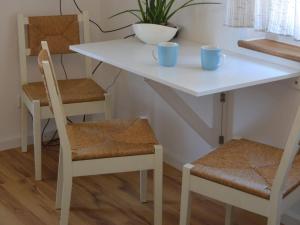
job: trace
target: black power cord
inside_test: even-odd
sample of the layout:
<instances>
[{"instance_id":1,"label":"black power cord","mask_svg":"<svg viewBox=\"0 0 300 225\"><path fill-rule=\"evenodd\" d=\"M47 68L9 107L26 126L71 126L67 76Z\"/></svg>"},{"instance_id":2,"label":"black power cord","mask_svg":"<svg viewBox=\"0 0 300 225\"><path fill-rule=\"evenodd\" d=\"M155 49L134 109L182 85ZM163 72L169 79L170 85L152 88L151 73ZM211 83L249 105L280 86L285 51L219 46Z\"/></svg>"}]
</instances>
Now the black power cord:
<instances>
[{"instance_id":1,"label":"black power cord","mask_svg":"<svg viewBox=\"0 0 300 225\"><path fill-rule=\"evenodd\" d=\"M98 63L94 69L93 68L92 75L95 75L96 72L103 63L101 60L99 63L98 61Z\"/></svg>"},{"instance_id":2,"label":"black power cord","mask_svg":"<svg viewBox=\"0 0 300 225\"><path fill-rule=\"evenodd\" d=\"M43 147L56 146L60 144L56 143L59 141L59 138L55 136L57 136L57 130L55 131L50 139L50 140L45 143L43 140L45 131L48 125L49 125L50 119L48 119L43 129L42 134L42 145Z\"/></svg>"},{"instance_id":3,"label":"black power cord","mask_svg":"<svg viewBox=\"0 0 300 225\"><path fill-rule=\"evenodd\" d=\"M68 76L64 63L64 55L62 54L60 54L60 63L64 73L66 81L67 80L69 79Z\"/></svg>"},{"instance_id":4,"label":"black power cord","mask_svg":"<svg viewBox=\"0 0 300 225\"><path fill-rule=\"evenodd\" d=\"M128 28L132 26L132 24L130 24L125 26L110 30L104 30L98 23L91 19L89 19L89 22L96 26L102 33L110 33L122 30ZM73 0L73 2L77 10L81 13L83 13L83 11L76 0ZM92 72L92 74L93 76L102 64L101 60L96 66ZM130 37L134 35L129 35L131 36L127 36Z\"/></svg>"},{"instance_id":5,"label":"black power cord","mask_svg":"<svg viewBox=\"0 0 300 225\"><path fill-rule=\"evenodd\" d=\"M61 16L63 14L62 5L62 0L59 0L59 10Z\"/></svg>"},{"instance_id":6,"label":"black power cord","mask_svg":"<svg viewBox=\"0 0 300 225\"><path fill-rule=\"evenodd\" d=\"M93 24L103 33L110 33L122 30L128 28L132 26L132 24L127 25L125 26L110 30L106 30L102 29L102 27L97 23L93 20L91 19L88 20ZM75 6L80 13L83 13L83 11L79 6L79 5L76 0L73 0Z\"/></svg>"},{"instance_id":7,"label":"black power cord","mask_svg":"<svg viewBox=\"0 0 300 225\"><path fill-rule=\"evenodd\" d=\"M67 79L68 81L68 77L64 63L64 58L63 54L60 54L60 63L64 73L66 81ZM62 15L63 15L62 2L62 0L59 0L59 14Z\"/></svg>"},{"instance_id":8,"label":"black power cord","mask_svg":"<svg viewBox=\"0 0 300 225\"><path fill-rule=\"evenodd\" d=\"M55 146L59 145L59 138L57 136L58 133L57 130L53 133L52 137L45 143L44 138L46 129L49 125L50 121L50 119L48 119L43 128L41 136L42 144L43 147ZM66 81L67 80L69 79L68 76L64 63L64 55L62 54L60 54L60 63L64 73ZM62 2L62 0L59 0L59 14L62 15L63 15Z\"/></svg>"}]
</instances>

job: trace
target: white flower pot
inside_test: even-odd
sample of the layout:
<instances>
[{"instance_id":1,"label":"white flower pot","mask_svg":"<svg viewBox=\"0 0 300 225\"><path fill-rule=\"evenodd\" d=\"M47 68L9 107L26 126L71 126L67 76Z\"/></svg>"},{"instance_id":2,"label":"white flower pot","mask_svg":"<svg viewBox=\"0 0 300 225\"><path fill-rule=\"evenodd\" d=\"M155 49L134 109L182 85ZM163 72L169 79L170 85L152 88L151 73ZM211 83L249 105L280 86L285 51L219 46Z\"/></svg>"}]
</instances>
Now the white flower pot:
<instances>
[{"instance_id":1,"label":"white flower pot","mask_svg":"<svg viewBox=\"0 0 300 225\"><path fill-rule=\"evenodd\" d=\"M150 24L141 23L137 24L133 24L133 30L137 37L142 41L148 44L153 44L153 45L157 44L161 42L167 42L173 39L175 36L178 30L178 28L171 27L160 25L154 24Z\"/></svg>"}]
</instances>

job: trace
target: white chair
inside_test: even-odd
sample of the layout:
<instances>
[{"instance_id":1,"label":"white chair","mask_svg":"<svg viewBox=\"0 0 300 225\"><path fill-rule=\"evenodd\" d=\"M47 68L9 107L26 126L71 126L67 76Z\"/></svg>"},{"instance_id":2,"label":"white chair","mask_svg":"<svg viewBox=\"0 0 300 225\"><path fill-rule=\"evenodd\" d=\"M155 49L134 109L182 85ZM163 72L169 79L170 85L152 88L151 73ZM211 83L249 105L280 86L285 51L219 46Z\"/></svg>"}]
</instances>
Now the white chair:
<instances>
[{"instance_id":1,"label":"white chair","mask_svg":"<svg viewBox=\"0 0 300 225\"><path fill-rule=\"evenodd\" d=\"M190 193L194 192L221 202L225 203L226 207L226 212L225 225L232 225L232 206L244 209L268 218L268 225L280 225L281 217L283 213L300 199L300 156L298 153L299 149L300 131L300 106L284 150L244 139L236 140L231 141L193 163L185 165L183 171L181 205L180 225L185 225L189 224L190 212Z\"/></svg>"},{"instance_id":2,"label":"white chair","mask_svg":"<svg viewBox=\"0 0 300 225\"><path fill-rule=\"evenodd\" d=\"M48 94L50 107L53 111L60 139L61 147L59 161L59 166L57 192L56 207L61 209L60 225L67 225L69 217L72 183L72 177L133 171L141 171L140 174L141 183L140 188L141 191L140 196L141 201L146 201L146 192L147 170L154 170L154 225L162 225L162 174L163 156L162 147L158 145L152 130L146 119L138 119L130 121L124 121L118 120L93 123L88 123L68 124L65 115L60 96L60 93L50 58L46 50L42 50L39 56L39 64L44 75L46 89Z\"/></svg>"},{"instance_id":3,"label":"white chair","mask_svg":"<svg viewBox=\"0 0 300 225\"><path fill-rule=\"evenodd\" d=\"M21 140L22 152L27 152L28 131L28 112L32 114L33 120L34 156L35 160L35 176L36 180L42 180L41 131L41 120L53 118L53 115L49 108L49 104L47 99L43 82L37 82L29 83L27 67L27 60L29 56L37 56L40 50L40 45L41 41L48 41L51 53L54 54L66 54L71 53L68 45L80 43L80 24L82 24L83 38L83 42L90 42L89 23L89 17L87 11L81 15L48 16L26 17L22 15L18 15L19 54L20 62L21 84ZM111 118L111 100L110 95L103 90L92 78L91 59L85 58L86 78L62 80L58 81L61 91L64 105L67 116L86 115L101 113L105 113L106 120Z\"/></svg>"}]
</instances>

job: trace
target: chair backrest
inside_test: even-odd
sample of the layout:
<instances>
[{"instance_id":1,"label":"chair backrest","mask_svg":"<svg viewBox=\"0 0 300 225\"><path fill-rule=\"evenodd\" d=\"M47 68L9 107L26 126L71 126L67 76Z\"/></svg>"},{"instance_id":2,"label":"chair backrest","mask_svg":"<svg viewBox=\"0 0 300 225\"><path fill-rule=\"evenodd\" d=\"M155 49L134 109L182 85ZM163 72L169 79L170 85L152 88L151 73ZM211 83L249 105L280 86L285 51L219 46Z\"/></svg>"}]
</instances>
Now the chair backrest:
<instances>
[{"instance_id":1,"label":"chair backrest","mask_svg":"<svg viewBox=\"0 0 300 225\"><path fill-rule=\"evenodd\" d=\"M20 60L21 85L28 83L27 56L37 56L41 47L41 41L47 41L49 45L49 48L52 54L62 54L71 53L68 46L80 43L80 28L79 24L82 23L83 38L82 43L90 42L89 16L87 12L83 12L83 15L69 15L47 16L24 17L21 13L18 16L19 60ZM85 56L85 61L86 73L89 78L91 75L91 59Z\"/></svg>"},{"instance_id":2,"label":"chair backrest","mask_svg":"<svg viewBox=\"0 0 300 225\"><path fill-rule=\"evenodd\" d=\"M46 49L42 49L38 56L38 63L40 71L43 75L43 79L45 86L46 91L49 102L50 109L51 109L54 115L55 120L60 139L61 148L63 152L63 159L64 163L70 162L72 161L71 154L71 149L68 134L67 136L67 131L66 124L67 126L67 121L64 110L62 100L60 96L59 87L58 88L56 77L55 79L54 69L51 64L49 55Z\"/></svg>"},{"instance_id":3,"label":"chair backrest","mask_svg":"<svg viewBox=\"0 0 300 225\"><path fill-rule=\"evenodd\" d=\"M279 201L282 199L282 195L283 189L288 177L290 171L292 167L298 152L299 152L300 129L300 107L298 107L298 110L287 141L279 166L277 170L275 178L272 186L271 195L271 201Z\"/></svg>"},{"instance_id":4,"label":"chair backrest","mask_svg":"<svg viewBox=\"0 0 300 225\"><path fill-rule=\"evenodd\" d=\"M41 63L41 60L44 59L45 61L49 61L52 70L52 74L54 78L55 84L57 88L57 92L60 99L61 99L61 94L59 89L58 86L57 78L56 73L54 69L54 66L50 51L48 46L48 42L46 41L41 41L41 46L44 51L40 51L40 53L38 57L38 61L40 65ZM42 67L40 66L40 71L41 69L42 74L44 74L42 70ZM45 56L42 55L46 55L45 52L47 52L47 57L46 59ZM49 97L48 95L48 100L50 103ZM43 77L44 82L45 82L45 78ZM41 56L42 58L40 58Z\"/></svg>"}]
</instances>

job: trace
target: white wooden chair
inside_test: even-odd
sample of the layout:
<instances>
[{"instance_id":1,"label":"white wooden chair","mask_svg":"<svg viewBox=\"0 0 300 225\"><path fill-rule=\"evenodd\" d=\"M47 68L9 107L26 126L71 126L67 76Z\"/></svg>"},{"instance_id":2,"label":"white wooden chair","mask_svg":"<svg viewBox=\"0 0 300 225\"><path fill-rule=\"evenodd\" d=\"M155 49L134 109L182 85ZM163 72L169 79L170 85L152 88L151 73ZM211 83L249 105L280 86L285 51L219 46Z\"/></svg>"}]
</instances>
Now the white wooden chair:
<instances>
[{"instance_id":1,"label":"white wooden chair","mask_svg":"<svg viewBox=\"0 0 300 225\"><path fill-rule=\"evenodd\" d=\"M27 67L27 61L29 56L37 56L40 50L40 45L41 41L48 41L51 53L54 54L64 54L71 53L68 45L80 43L80 24L82 24L83 38L83 42L90 42L89 21L89 17L87 11L80 15L52 16L24 17L22 14L18 15L19 56L20 60L21 88L21 146L23 152L27 152L28 131L27 118L28 112L32 114L33 120L34 156L35 160L35 176L36 180L42 180L41 133L41 120L53 118L53 115L49 108L49 104L47 99L43 82L39 82L29 83ZM58 82L61 89L62 97L67 116L86 115L101 113L105 113L106 120L111 118L111 101L110 95L103 90L92 78L91 73L91 60L85 57L86 78L80 79L76 79L62 80Z\"/></svg>"},{"instance_id":2,"label":"white wooden chair","mask_svg":"<svg viewBox=\"0 0 300 225\"><path fill-rule=\"evenodd\" d=\"M189 224L190 210L190 193L195 192L226 204L226 212L225 225L232 225L232 206L244 209L268 218L268 225L280 225L281 216L287 209L300 200L300 154L298 154L299 149L300 131L300 106L284 150L247 140L243 139L237 140L233 140L204 157L193 163L185 165L183 171L181 205L180 225L185 225Z\"/></svg>"},{"instance_id":3,"label":"white wooden chair","mask_svg":"<svg viewBox=\"0 0 300 225\"><path fill-rule=\"evenodd\" d=\"M53 68L47 51L42 50L39 56L39 64L44 75L46 89L48 94L50 107L53 111L60 139L61 147L59 161L59 166L57 192L56 207L61 209L60 225L64 225L68 224L71 197L72 181L73 177L134 171L141 171L140 174L141 183L140 188L140 197L141 201L146 201L147 182L147 170L154 170L154 225L162 225L162 172L163 156L162 147L158 145L152 130L146 119L140 119L129 121L123 121L119 120L90 123L68 124L66 119L58 86Z\"/></svg>"}]
</instances>

